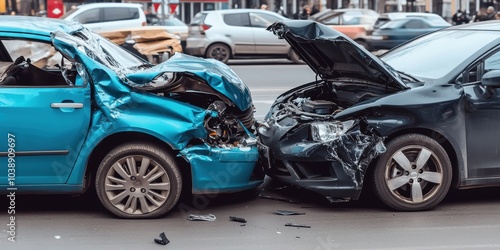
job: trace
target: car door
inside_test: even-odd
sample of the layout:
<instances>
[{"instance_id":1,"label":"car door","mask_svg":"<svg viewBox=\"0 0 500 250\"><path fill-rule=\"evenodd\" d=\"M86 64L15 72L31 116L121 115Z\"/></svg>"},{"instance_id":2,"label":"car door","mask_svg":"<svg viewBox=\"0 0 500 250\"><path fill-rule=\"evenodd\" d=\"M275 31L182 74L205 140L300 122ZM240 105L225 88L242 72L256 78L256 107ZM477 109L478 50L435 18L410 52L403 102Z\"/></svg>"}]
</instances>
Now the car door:
<instances>
[{"instance_id":1,"label":"car door","mask_svg":"<svg viewBox=\"0 0 500 250\"><path fill-rule=\"evenodd\" d=\"M460 80L464 82L464 90L467 97L467 104L465 117L467 148L467 174L469 178L500 177L500 89L489 89L479 83L483 74L491 70L500 70L500 50L497 50L475 64L463 73Z\"/></svg>"},{"instance_id":2,"label":"car door","mask_svg":"<svg viewBox=\"0 0 500 250\"><path fill-rule=\"evenodd\" d=\"M252 31L253 29L250 24L250 20L248 12L243 13L231 13L223 15L223 22L229 26L224 27L225 30L223 32L225 36L229 38L233 44L234 50L234 54L256 54L254 35Z\"/></svg>"},{"instance_id":3,"label":"car door","mask_svg":"<svg viewBox=\"0 0 500 250\"><path fill-rule=\"evenodd\" d=\"M282 17L269 14L265 13L255 12L250 12L249 15L253 33L256 51L257 54L287 54L290 49L289 44L284 39L280 39L271 32L265 29L275 22L283 19Z\"/></svg>"},{"instance_id":4,"label":"car door","mask_svg":"<svg viewBox=\"0 0 500 250\"><path fill-rule=\"evenodd\" d=\"M0 185L8 184L7 171L7 161L14 163L16 185L34 185L61 184L66 182L78 157L89 127L91 110L91 93L89 84L80 84L78 74L74 80L73 84L68 84L57 67L51 67L46 62L50 60L46 58L38 58L37 55L48 55L54 53L52 46L36 46L36 50L29 49L37 42L21 40L10 40L15 46L7 46L7 51L21 54L26 58L30 57L31 64L26 72L29 76L20 78L12 85L0 85L0 137L5 139L0 144L0 161L5 163L0 165ZM36 54L29 55L30 51ZM60 56L57 61L61 62Z\"/></svg>"}]
</instances>

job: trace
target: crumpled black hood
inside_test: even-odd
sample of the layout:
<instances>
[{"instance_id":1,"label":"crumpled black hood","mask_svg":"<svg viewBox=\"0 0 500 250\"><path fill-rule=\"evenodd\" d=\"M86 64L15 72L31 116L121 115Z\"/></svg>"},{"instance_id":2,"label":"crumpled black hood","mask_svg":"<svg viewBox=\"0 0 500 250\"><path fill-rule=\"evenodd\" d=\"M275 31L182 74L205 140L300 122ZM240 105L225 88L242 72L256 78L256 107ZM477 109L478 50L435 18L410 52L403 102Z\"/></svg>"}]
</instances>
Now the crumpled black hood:
<instances>
[{"instance_id":1,"label":"crumpled black hood","mask_svg":"<svg viewBox=\"0 0 500 250\"><path fill-rule=\"evenodd\" d=\"M286 20L275 23L267 28L281 39L285 39L291 46L296 53L307 63L314 72L324 79L349 78L363 79L369 81L381 84L387 88L396 89L407 89L405 85L397 75L397 73L384 64L382 61L355 42L341 33L325 25L309 20Z\"/></svg>"}]
</instances>

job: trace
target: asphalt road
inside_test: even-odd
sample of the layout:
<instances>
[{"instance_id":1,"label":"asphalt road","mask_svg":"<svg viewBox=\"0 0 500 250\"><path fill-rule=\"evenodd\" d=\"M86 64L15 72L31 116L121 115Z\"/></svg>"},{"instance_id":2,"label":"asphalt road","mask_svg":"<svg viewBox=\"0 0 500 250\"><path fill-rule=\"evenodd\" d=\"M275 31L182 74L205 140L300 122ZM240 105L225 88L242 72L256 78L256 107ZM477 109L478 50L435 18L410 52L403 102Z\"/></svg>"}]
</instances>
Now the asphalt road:
<instances>
[{"instance_id":1,"label":"asphalt road","mask_svg":"<svg viewBox=\"0 0 500 250\"><path fill-rule=\"evenodd\" d=\"M8 197L0 197L0 245L0 249L203 249L402 249L500 249L500 188L490 188L450 192L445 200L433 211L405 213L392 211L382 205L368 193L363 193L362 200L345 203L329 203L323 198L306 190L302 190L266 179L266 183L256 190L232 194L216 194L208 196L185 196L178 207L165 217L152 220L129 220L117 219L103 209L95 196L42 195L16 196L15 243L8 241L9 233ZM250 87L257 107L257 117L263 117L272 101L282 91L314 79L314 75L307 66L289 64L286 60L263 65L247 62L230 62L230 66L237 72ZM217 217L214 221L187 221L188 214L203 215L213 214ZM285 216L274 214L274 210L288 210L306 213L302 215ZM163 231L170 241L165 247L153 241ZM230 216L244 217L248 222L244 223L229 221ZM285 223L296 223L305 225L311 228L289 227Z\"/></svg>"}]
</instances>

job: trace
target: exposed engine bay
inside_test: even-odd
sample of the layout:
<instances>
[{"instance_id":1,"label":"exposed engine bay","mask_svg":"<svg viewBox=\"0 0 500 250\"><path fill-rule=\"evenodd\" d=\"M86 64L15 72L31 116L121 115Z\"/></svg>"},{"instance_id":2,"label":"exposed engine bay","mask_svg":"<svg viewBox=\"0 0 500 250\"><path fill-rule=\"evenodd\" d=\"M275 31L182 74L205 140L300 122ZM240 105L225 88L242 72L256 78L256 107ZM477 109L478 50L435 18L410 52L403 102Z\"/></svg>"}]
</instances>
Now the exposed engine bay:
<instances>
[{"instance_id":1,"label":"exposed engine bay","mask_svg":"<svg viewBox=\"0 0 500 250\"><path fill-rule=\"evenodd\" d=\"M164 73L156 78L154 82L141 88L160 95L197 106L208 110L204 125L208 135L205 142L212 146L227 147L231 147L246 146L247 142L243 139L247 137L247 131L254 131L254 110L253 106L246 110L242 111L232 103L230 99L215 90L202 79L190 73Z\"/></svg>"},{"instance_id":2,"label":"exposed engine bay","mask_svg":"<svg viewBox=\"0 0 500 250\"><path fill-rule=\"evenodd\" d=\"M299 116L300 119L307 120L312 118L322 120L327 120L332 119L332 116L358 103L381 95L386 94L385 90L378 87L368 86L364 83L356 83L348 80L353 83L348 83L342 82L340 85L339 81L322 80L307 84L306 86L300 89L296 89L292 92L286 93L279 98L275 105L279 106L273 110L281 112L275 114L276 118L285 115Z\"/></svg>"}]
</instances>

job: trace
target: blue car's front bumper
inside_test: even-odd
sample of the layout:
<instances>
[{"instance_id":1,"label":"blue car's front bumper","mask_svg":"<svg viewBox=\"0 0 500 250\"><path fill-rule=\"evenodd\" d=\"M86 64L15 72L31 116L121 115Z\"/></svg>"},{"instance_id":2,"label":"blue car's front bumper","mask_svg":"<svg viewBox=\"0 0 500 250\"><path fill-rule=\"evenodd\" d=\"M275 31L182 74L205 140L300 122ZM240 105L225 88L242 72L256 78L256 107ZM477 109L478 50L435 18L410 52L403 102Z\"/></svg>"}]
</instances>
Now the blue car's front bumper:
<instances>
[{"instance_id":1,"label":"blue car's front bumper","mask_svg":"<svg viewBox=\"0 0 500 250\"><path fill-rule=\"evenodd\" d=\"M258 150L256 146L225 148L216 148L205 145L199 145L184 149L179 153L190 163L192 172L192 193L197 194L205 193L234 192L254 188L261 184L264 176L263 171L257 164L259 156Z\"/></svg>"}]
</instances>

